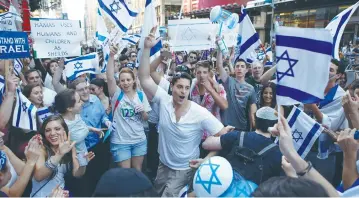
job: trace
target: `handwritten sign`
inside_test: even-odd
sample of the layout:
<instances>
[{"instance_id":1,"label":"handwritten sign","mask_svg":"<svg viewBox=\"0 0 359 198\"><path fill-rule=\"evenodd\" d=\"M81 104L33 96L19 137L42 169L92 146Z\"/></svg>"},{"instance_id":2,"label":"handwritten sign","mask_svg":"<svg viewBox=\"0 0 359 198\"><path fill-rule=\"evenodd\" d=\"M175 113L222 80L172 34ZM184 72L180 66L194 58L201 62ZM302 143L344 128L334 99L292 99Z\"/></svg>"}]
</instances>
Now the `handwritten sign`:
<instances>
[{"instance_id":1,"label":"handwritten sign","mask_svg":"<svg viewBox=\"0 0 359 198\"><path fill-rule=\"evenodd\" d=\"M34 40L34 49L36 58L49 58L64 57L81 56L81 48L80 43L83 39L83 36L80 24L80 21L74 20L63 20L41 19L31 19L31 24L32 36Z\"/></svg>"},{"instance_id":2,"label":"handwritten sign","mask_svg":"<svg viewBox=\"0 0 359 198\"><path fill-rule=\"evenodd\" d=\"M13 16L14 15L8 12L6 12L1 14L0 15L0 31L17 31L15 20L15 17Z\"/></svg>"},{"instance_id":3,"label":"handwritten sign","mask_svg":"<svg viewBox=\"0 0 359 198\"><path fill-rule=\"evenodd\" d=\"M28 41L28 37L26 32L17 32L11 31L13 32L7 31L0 31L0 59L6 59L23 58L30 57L29 46Z\"/></svg>"}]
</instances>

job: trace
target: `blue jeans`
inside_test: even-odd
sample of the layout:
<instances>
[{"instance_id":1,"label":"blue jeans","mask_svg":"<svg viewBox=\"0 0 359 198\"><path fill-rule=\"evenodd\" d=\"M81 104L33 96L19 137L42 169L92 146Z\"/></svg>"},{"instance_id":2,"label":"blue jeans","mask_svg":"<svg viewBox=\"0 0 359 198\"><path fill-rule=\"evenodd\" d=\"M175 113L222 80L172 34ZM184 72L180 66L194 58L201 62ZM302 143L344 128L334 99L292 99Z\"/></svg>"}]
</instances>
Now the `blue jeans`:
<instances>
[{"instance_id":1,"label":"blue jeans","mask_svg":"<svg viewBox=\"0 0 359 198\"><path fill-rule=\"evenodd\" d=\"M113 157L114 162L121 162L130 159L131 157L138 156L143 156L147 154L147 140L144 140L144 141L134 144L115 144L111 143L110 147L112 148L110 149Z\"/></svg>"}]
</instances>

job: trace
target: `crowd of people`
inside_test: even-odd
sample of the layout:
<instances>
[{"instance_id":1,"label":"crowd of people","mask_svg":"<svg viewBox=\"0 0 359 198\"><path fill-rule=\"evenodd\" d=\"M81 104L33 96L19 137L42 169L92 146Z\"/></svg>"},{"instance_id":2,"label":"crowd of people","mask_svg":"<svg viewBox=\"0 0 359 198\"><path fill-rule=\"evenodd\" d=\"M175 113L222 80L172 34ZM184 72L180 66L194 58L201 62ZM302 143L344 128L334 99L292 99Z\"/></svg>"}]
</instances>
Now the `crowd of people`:
<instances>
[{"instance_id":1,"label":"crowd of people","mask_svg":"<svg viewBox=\"0 0 359 198\"><path fill-rule=\"evenodd\" d=\"M164 44L160 55L150 62L150 50L158 42L152 33L146 38L140 54L137 46L129 46L120 52L116 46L112 46L105 74L83 74L71 82L62 76L65 66L63 59L23 59L24 67L18 76L1 61L0 72L6 88L1 100L0 113L0 191L3 196L59 197L80 196L155 196L178 197L182 189L187 188L186 197L202 196L196 190L195 173L199 171L202 163L214 156L221 156L229 162L237 179L254 183L256 187L244 191L237 185L232 185L233 191L224 195L261 197L270 196L337 196L359 185L359 174L357 168L357 154L359 143L355 134L359 124L359 81L355 81L348 86L340 82L345 74L345 61L332 59L331 63L329 81L326 87L324 100L318 104L298 105L301 109L334 134L323 132L304 160L297 153L293 143L292 131L286 119L293 106L278 106L276 102L275 63L268 66L271 56L265 52L269 46L257 50L255 58L251 61L234 58L234 48L229 56L224 56L220 50L215 49L203 51L171 52L170 45ZM37 119L37 130L33 131L15 127L12 123L18 88L38 110L48 109L52 115ZM270 49L275 54L275 43ZM273 143L277 137L280 143ZM318 143L325 139L325 145ZM137 58L141 64L136 65Z\"/></svg>"}]
</instances>

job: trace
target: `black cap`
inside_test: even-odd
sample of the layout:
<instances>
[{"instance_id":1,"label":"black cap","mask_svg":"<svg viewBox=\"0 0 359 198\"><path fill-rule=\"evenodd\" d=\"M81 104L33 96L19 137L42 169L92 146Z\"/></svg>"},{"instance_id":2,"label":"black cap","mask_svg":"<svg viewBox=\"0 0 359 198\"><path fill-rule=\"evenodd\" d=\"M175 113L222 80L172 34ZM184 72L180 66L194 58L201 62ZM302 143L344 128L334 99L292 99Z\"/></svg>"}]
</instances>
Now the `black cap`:
<instances>
[{"instance_id":1,"label":"black cap","mask_svg":"<svg viewBox=\"0 0 359 198\"><path fill-rule=\"evenodd\" d=\"M175 68L175 72L184 72L188 74L191 74L191 70L185 65L179 65Z\"/></svg>"},{"instance_id":2,"label":"black cap","mask_svg":"<svg viewBox=\"0 0 359 198\"><path fill-rule=\"evenodd\" d=\"M118 197L123 196L128 196L146 191L152 188L152 185L150 181L143 173L136 170L137 169L118 168L114 168L105 172L97 184L94 194L94 196L114 196Z\"/></svg>"}]
</instances>

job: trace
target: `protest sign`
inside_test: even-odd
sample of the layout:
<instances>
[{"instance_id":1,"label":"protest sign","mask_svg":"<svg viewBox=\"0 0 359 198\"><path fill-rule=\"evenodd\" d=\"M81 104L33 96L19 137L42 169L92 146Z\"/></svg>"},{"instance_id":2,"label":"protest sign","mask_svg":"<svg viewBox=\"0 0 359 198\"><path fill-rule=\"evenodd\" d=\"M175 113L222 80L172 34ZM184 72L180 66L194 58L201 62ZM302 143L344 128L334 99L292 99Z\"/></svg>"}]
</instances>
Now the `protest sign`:
<instances>
[{"instance_id":1,"label":"protest sign","mask_svg":"<svg viewBox=\"0 0 359 198\"><path fill-rule=\"evenodd\" d=\"M83 36L81 28L80 21L76 20L63 20L41 19L31 19L31 24L32 36L34 40L34 52L36 58L50 58L78 56L81 55L81 47L80 43L83 39Z\"/></svg>"},{"instance_id":2,"label":"protest sign","mask_svg":"<svg viewBox=\"0 0 359 198\"><path fill-rule=\"evenodd\" d=\"M171 48L175 51L204 50L212 48L211 34L215 31L215 26L213 26L218 24L212 24L209 19L184 19L180 20L169 20L168 24L168 33L170 38Z\"/></svg>"},{"instance_id":3,"label":"protest sign","mask_svg":"<svg viewBox=\"0 0 359 198\"><path fill-rule=\"evenodd\" d=\"M0 31L0 59L10 59L21 58L25 58L30 56L28 40L28 37L26 32L18 32L12 31L14 32L6 31Z\"/></svg>"},{"instance_id":4,"label":"protest sign","mask_svg":"<svg viewBox=\"0 0 359 198\"><path fill-rule=\"evenodd\" d=\"M0 31L17 31L15 20L15 17L13 16L14 15L8 12L6 12L1 14L0 15Z\"/></svg>"}]
</instances>

